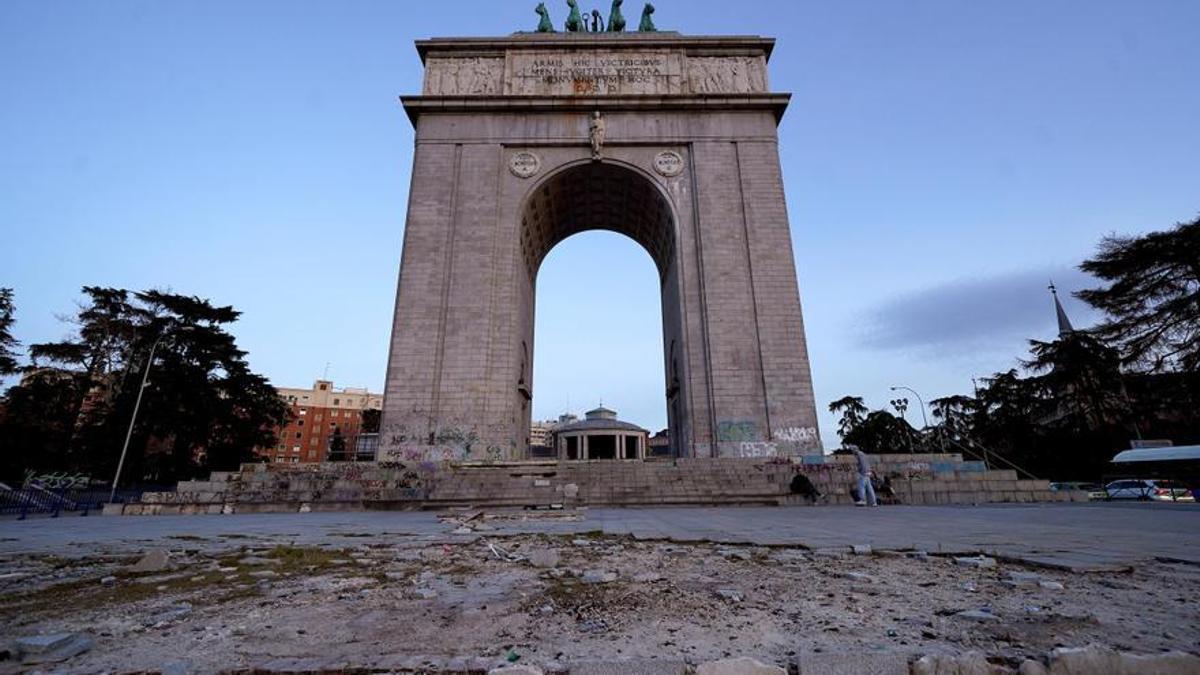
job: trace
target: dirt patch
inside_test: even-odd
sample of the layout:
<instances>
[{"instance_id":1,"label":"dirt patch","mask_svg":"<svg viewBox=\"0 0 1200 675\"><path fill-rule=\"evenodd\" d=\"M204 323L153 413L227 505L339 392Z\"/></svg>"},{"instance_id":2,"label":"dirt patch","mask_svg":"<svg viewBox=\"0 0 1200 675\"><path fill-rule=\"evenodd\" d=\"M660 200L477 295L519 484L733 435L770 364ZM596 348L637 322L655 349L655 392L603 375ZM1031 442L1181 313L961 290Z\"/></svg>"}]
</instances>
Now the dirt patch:
<instances>
[{"instance_id":1,"label":"dirt patch","mask_svg":"<svg viewBox=\"0 0 1200 675\"><path fill-rule=\"evenodd\" d=\"M57 557L0 560L0 621L6 637L54 632L86 632L95 638L95 647L66 664L73 670L154 669L178 659L206 669L246 667L274 658L336 657L364 665L399 656L519 657L522 663L621 658L681 658L694 662L745 654L785 664L795 653L896 651L913 653L981 651L997 663L1016 663L1059 646L1080 646L1096 642L1134 651L1194 650L1200 637L1200 612L1193 601L1200 591L1200 567L1165 563L1146 564L1129 573L1074 574L1051 570L1033 570L1002 562L990 567L964 566L947 557L895 554L854 555L783 547L737 547L635 540L589 535L449 538L351 546L296 546L284 541L254 541L254 547L215 540L206 549L172 551L170 569L156 575L132 575L122 571L134 554L65 560Z\"/></svg>"}]
</instances>

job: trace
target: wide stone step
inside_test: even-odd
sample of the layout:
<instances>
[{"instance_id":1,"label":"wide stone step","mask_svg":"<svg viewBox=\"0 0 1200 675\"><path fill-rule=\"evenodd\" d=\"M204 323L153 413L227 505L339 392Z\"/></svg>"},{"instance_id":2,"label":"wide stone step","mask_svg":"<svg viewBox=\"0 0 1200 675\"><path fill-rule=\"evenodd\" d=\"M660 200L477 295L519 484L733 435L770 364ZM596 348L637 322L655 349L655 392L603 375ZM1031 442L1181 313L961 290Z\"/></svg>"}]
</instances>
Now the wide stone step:
<instances>
[{"instance_id":1,"label":"wide stone step","mask_svg":"<svg viewBox=\"0 0 1200 675\"><path fill-rule=\"evenodd\" d=\"M142 505L145 512L201 513L242 506L259 511L298 509L302 504L314 509L443 507L458 503L479 506L618 505L691 504L808 503L805 498L790 494L789 485L796 472L803 472L825 497L823 504L849 503L851 485L856 481L853 457L807 457L802 465L775 461L728 458L641 462L607 461L488 465L321 464L307 465L244 465L239 472L214 472L207 481L182 481L175 492L145 494ZM902 504L963 504L996 502L1068 501L1081 498L1071 494L1050 492L1046 481L1019 479L1013 470L988 470L980 462L965 462L957 454L873 455L873 465L878 474L890 476L893 490Z\"/></svg>"}]
</instances>

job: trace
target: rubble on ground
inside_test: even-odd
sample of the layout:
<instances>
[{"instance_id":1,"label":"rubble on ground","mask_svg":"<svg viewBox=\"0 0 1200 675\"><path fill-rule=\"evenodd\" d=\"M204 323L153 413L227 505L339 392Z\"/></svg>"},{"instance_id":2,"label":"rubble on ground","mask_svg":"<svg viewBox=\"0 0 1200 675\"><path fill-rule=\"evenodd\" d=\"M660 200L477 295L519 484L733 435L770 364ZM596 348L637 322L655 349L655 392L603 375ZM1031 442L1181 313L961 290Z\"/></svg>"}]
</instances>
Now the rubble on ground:
<instances>
[{"instance_id":1,"label":"rubble on ground","mask_svg":"<svg viewBox=\"0 0 1200 675\"><path fill-rule=\"evenodd\" d=\"M17 672L35 662L70 671L139 670L183 672L258 668L265 672L370 668L403 672L508 668L507 673L699 672L728 673L839 672L839 664L884 663L896 673L1074 673L1101 666L1115 672L1195 672L1200 641L1200 567L1162 562L1138 566L1133 571L1082 573L1025 567L992 557L855 549L812 551L801 548L637 540L598 534L492 536L478 530L487 514L458 514L446 522L446 536L391 535L359 540L353 547L332 536L329 546L294 546L285 537L180 539L170 549L136 550L117 548L82 557L14 556L0 558L0 671Z\"/></svg>"}]
</instances>

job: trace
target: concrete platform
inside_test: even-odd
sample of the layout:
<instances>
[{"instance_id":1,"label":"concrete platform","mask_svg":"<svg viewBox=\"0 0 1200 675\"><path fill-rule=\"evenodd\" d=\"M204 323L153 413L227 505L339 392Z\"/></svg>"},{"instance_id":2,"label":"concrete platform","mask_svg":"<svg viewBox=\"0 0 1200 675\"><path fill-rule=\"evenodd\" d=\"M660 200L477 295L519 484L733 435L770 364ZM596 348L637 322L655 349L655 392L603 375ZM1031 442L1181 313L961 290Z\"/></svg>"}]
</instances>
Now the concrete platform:
<instances>
[{"instance_id":1,"label":"concrete platform","mask_svg":"<svg viewBox=\"0 0 1200 675\"><path fill-rule=\"evenodd\" d=\"M923 506L796 508L787 507L637 508L579 510L579 520L497 520L488 535L601 532L650 539L803 546L813 549L844 549L856 544L869 544L874 550L921 550L936 554L980 552L1033 564L1085 572L1161 560L1200 564L1200 504L1093 503L1089 504L995 504L975 506ZM200 539L280 540L307 544L385 541L415 537L450 540L484 534L452 535L453 526L440 521L437 514L425 512L303 513L299 514L268 514L165 516L155 518L71 517L0 520L0 555L43 553L82 555L103 551L131 551L153 546L182 547Z\"/></svg>"}]
</instances>

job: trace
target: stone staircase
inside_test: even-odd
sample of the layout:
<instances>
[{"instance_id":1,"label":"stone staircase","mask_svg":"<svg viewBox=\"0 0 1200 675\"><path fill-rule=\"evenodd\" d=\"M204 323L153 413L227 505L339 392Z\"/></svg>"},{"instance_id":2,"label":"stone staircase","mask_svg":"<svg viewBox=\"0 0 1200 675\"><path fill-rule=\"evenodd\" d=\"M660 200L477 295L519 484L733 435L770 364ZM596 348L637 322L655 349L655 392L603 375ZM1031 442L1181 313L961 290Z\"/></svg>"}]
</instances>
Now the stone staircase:
<instances>
[{"instance_id":1,"label":"stone staircase","mask_svg":"<svg viewBox=\"0 0 1200 675\"><path fill-rule=\"evenodd\" d=\"M577 462L537 461L495 464L429 463L244 464L238 472L214 472L207 481L181 481L174 492L144 493L140 504L111 505L105 513L156 514L278 512L386 509L433 509L463 507L569 508L582 506L729 505L798 505L811 503L804 497L789 492L794 475L804 473L824 496L823 504L850 504L855 472L853 457L809 456L800 458L739 459L733 458L658 460L639 462L605 461ZM921 505L1014 502L1087 501L1086 493L1051 492L1047 481L1019 479L1013 470L990 470L980 462L964 461L958 454L892 455L873 455L873 470L890 481L895 503Z\"/></svg>"}]
</instances>

